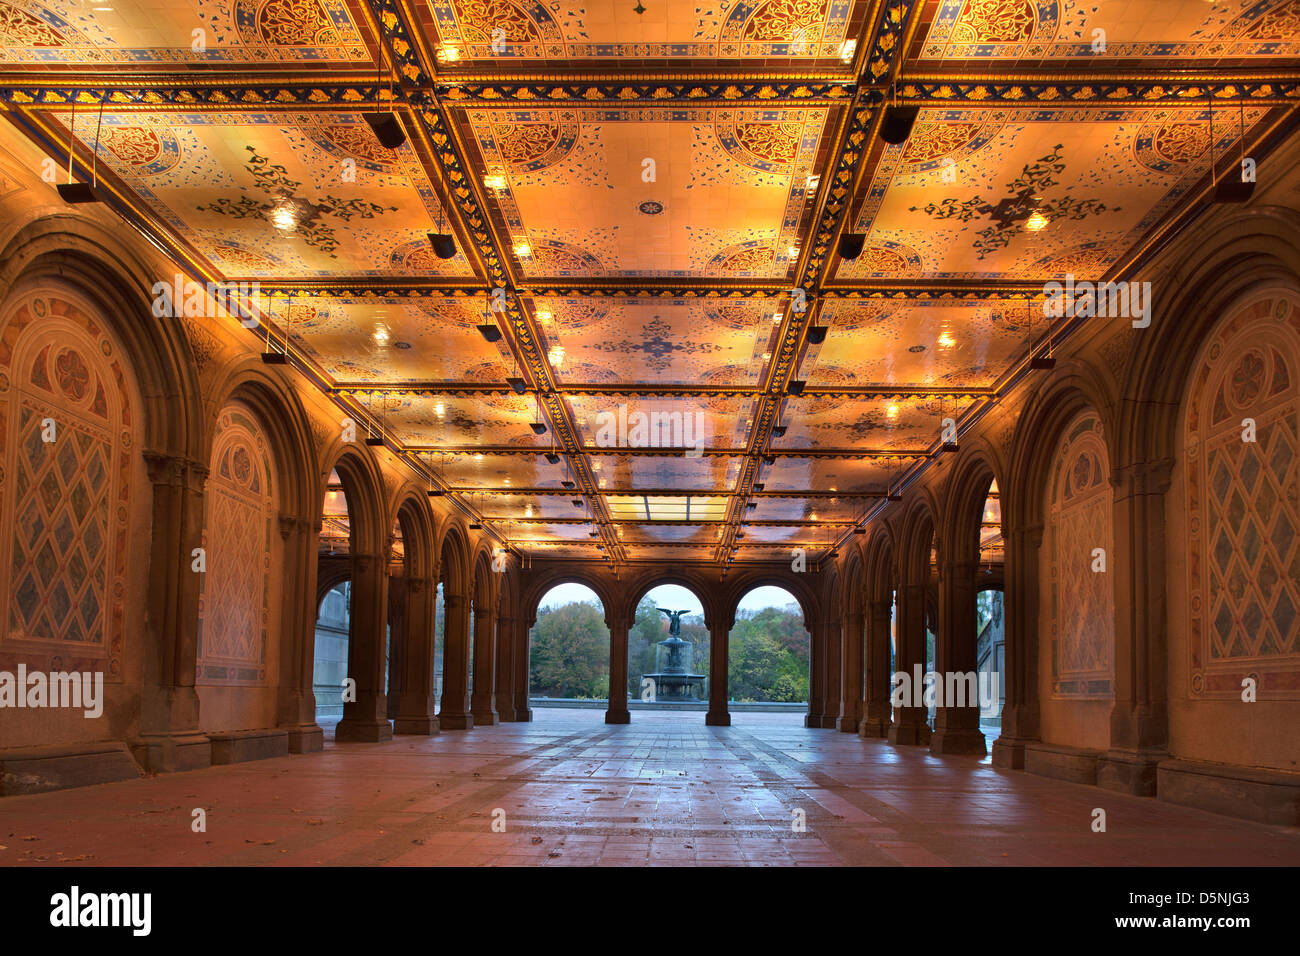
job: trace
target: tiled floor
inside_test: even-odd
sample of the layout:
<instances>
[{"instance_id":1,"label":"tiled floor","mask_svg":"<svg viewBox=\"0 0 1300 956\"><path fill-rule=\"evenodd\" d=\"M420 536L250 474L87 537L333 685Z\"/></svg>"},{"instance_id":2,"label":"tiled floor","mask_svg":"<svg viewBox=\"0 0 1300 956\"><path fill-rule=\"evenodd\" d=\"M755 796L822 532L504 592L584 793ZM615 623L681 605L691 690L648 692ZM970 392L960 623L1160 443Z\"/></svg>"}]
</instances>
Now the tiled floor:
<instances>
[{"instance_id":1,"label":"tiled floor","mask_svg":"<svg viewBox=\"0 0 1300 956\"><path fill-rule=\"evenodd\" d=\"M993 769L987 760L932 756L924 748L898 748L830 730L805 730L795 715L735 714L732 728L705 728L698 713L634 715L631 726L605 726L601 711L537 709L535 721L376 744L327 744L325 752L0 801L0 865L71 862L83 865L269 864L538 865L945 865L1138 865L1300 865L1300 830L1259 825L1089 787ZM1107 832L1092 832L1093 809L1106 810ZM206 809L206 832L192 831L193 809Z\"/></svg>"}]
</instances>

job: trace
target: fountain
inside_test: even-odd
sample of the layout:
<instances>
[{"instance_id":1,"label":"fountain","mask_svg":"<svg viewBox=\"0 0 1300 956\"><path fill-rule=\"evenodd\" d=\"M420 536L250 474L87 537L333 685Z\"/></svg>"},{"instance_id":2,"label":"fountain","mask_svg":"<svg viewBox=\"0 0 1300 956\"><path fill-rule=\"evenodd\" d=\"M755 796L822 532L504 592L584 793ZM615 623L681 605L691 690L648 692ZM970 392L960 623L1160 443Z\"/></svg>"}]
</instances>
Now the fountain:
<instances>
[{"instance_id":1,"label":"fountain","mask_svg":"<svg viewBox=\"0 0 1300 956\"><path fill-rule=\"evenodd\" d=\"M642 674L643 681L648 678L654 682L654 701L697 701L705 679L704 675L690 673L692 664L693 644L680 637L680 617L690 611L683 610L671 611L659 608L670 620L670 637L657 643L656 662L656 673Z\"/></svg>"}]
</instances>

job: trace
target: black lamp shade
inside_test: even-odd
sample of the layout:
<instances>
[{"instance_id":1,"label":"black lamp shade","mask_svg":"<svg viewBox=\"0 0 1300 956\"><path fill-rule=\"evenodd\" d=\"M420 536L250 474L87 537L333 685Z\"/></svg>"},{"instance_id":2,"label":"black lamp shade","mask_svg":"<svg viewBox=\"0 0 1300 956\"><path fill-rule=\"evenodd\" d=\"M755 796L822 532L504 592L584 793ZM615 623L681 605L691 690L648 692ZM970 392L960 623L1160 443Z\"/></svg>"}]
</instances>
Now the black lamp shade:
<instances>
[{"instance_id":1,"label":"black lamp shade","mask_svg":"<svg viewBox=\"0 0 1300 956\"><path fill-rule=\"evenodd\" d=\"M456 253L456 248L453 236L449 234L437 233L427 233L428 239L436 256L441 259L451 259Z\"/></svg>"},{"instance_id":2,"label":"black lamp shade","mask_svg":"<svg viewBox=\"0 0 1300 956\"><path fill-rule=\"evenodd\" d=\"M1236 175L1232 175L1219 182L1215 189L1214 198L1215 203L1245 203L1251 198L1255 186L1254 182L1244 182Z\"/></svg>"},{"instance_id":3,"label":"black lamp shade","mask_svg":"<svg viewBox=\"0 0 1300 956\"><path fill-rule=\"evenodd\" d=\"M282 352L267 352L262 354L261 358L264 364L273 365L287 365L287 355Z\"/></svg>"},{"instance_id":4,"label":"black lamp shade","mask_svg":"<svg viewBox=\"0 0 1300 956\"><path fill-rule=\"evenodd\" d=\"M553 465L558 464L560 460L560 455L553 453L548 453L545 457L549 464Z\"/></svg>"},{"instance_id":5,"label":"black lamp shade","mask_svg":"<svg viewBox=\"0 0 1300 956\"><path fill-rule=\"evenodd\" d=\"M1031 358L1029 365L1030 369L1035 370L1050 370L1055 368L1057 359L1049 357L1036 355Z\"/></svg>"},{"instance_id":6,"label":"black lamp shade","mask_svg":"<svg viewBox=\"0 0 1300 956\"><path fill-rule=\"evenodd\" d=\"M881 138L890 145L899 145L905 143L909 138L916 120L919 113L919 107L907 107L891 106L886 108L881 127Z\"/></svg>"},{"instance_id":7,"label":"black lamp shade","mask_svg":"<svg viewBox=\"0 0 1300 956\"><path fill-rule=\"evenodd\" d=\"M802 380L791 380L788 385L788 393L793 396L798 396L802 394L806 383Z\"/></svg>"},{"instance_id":8,"label":"black lamp shade","mask_svg":"<svg viewBox=\"0 0 1300 956\"><path fill-rule=\"evenodd\" d=\"M368 446L380 446L384 445L384 439L380 436L375 436L367 436L364 443Z\"/></svg>"},{"instance_id":9,"label":"black lamp shade","mask_svg":"<svg viewBox=\"0 0 1300 956\"><path fill-rule=\"evenodd\" d=\"M499 328L493 323L485 323L477 326L477 329L487 342L494 343L498 341L502 338L502 334Z\"/></svg>"},{"instance_id":10,"label":"black lamp shade","mask_svg":"<svg viewBox=\"0 0 1300 956\"><path fill-rule=\"evenodd\" d=\"M820 345L825 341L828 330L827 326L818 325L809 327L807 336L809 344Z\"/></svg>"},{"instance_id":11,"label":"black lamp shade","mask_svg":"<svg viewBox=\"0 0 1300 956\"><path fill-rule=\"evenodd\" d=\"M89 183L74 182L72 183L61 183L56 186L59 195L67 204L80 204L100 201Z\"/></svg>"},{"instance_id":12,"label":"black lamp shade","mask_svg":"<svg viewBox=\"0 0 1300 956\"><path fill-rule=\"evenodd\" d=\"M777 438L784 437L787 430L787 425L775 425L772 429L772 435Z\"/></svg>"},{"instance_id":13,"label":"black lamp shade","mask_svg":"<svg viewBox=\"0 0 1300 956\"><path fill-rule=\"evenodd\" d=\"M544 434L547 430L546 424L541 422L530 423L530 427L535 434L539 435Z\"/></svg>"},{"instance_id":14,"label":"black lamp shade","mask_svg":"<svg viewBox=\"0 0 1300 956\"><path fill-rule=\"evenodd\" d=\"M860 256L864 247L866 234L845 233L840 236L837 247L838 255L845 260L854 260Z\"/></svg>"},{"instance_id":15,"label":"black lamp shade","mask_svg":"<svg viewBox=\"0 0 1300 956\"><path fill-rule=\"evenodd\" d=\"M395 113L389 112L366 112L363 117L372 130L380 144L389 149L396 149L405 143L407 138L404 130Z\"/></svg>"},{"instance_id":16,"label":"black lamp shade","mask_svg":"<svg viewBox=\"0 0 1300 956\"><path fill-rule=\"evenodd\" d=\"M523 394L526 390L526 383L524 379L519 377L509 377L505 380L512 390L517 394Z\"/></svg>"}]
</instances>

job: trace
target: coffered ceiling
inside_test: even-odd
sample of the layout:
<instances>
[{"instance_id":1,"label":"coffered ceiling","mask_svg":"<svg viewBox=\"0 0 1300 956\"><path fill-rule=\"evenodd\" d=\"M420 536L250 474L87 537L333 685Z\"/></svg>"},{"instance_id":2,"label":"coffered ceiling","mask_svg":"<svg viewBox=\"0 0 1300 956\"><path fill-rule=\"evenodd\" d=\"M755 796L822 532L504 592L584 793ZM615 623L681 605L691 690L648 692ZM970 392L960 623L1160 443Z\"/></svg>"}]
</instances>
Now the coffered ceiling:
<instances>
[{"instance_id":1,"label":"coffered ceiling","mask_svg":"<svg viewBox=\"0 0 1300 956\"><path fill-rule=\"evenodd\" d=\"M752 3L616 0L571 5L492 0L46 0L0 0L0 92L12 129L64 164L70 137L76 144L76 178L88 179L93 155L101 197L202 281L257 282L271 341L486 528L518 553L631 563L788 561L798 547L815 563L939 455L942 419L968 426L1028 371L1028 358L1074 331L1042 316L1045 281L1126 276L1207 199L1212 156L1221 175L1247 154L1261 165L1291 126L1300 96L1300 0L758 0ZM921 110L906 142L889 146L878 133L888 103ZM381 146L363 114L393 110L406 136L399 148ZM862 255L846 261L835 253L841 233L864 235ZM335 548L346 547L346 509L330 506ZM438 259L426 236L452 232L456 254ZM990 501L987 551L997 551L996 494Z\"/></svg>"}]
</instances>

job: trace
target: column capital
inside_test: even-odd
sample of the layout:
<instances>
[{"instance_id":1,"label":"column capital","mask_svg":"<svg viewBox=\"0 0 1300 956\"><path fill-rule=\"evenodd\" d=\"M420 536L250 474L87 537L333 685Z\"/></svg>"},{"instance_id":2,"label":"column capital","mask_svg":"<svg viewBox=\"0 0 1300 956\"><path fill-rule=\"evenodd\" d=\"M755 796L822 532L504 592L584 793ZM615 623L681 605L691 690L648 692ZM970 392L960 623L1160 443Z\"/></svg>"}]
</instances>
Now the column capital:
<instances>
[{"instance_id":1,"label":"column capital","mask_svg":"<svg viewBox=\"0 0 1300 956\"><path fill-rule=\"evenodd\" d=\"M182 455L172 455L146 450L143 454L148 475L152 483L186 487L194 491L202 491L210 470L207 465Z\"/></svg>"},{"instance_id":2,"label":"column capital","mask_svg":"<svg viewBox=\"0 0 1300 956\"><path fill-rule=\"evenodd\" d=\"M1171 485L1172 472L1175 462L1171 457L1152 461L1132 462L1112 469L1110 480L1117 496L1126 497L1137 495L1164 495Z\"/></svg>"}]
</instances>

